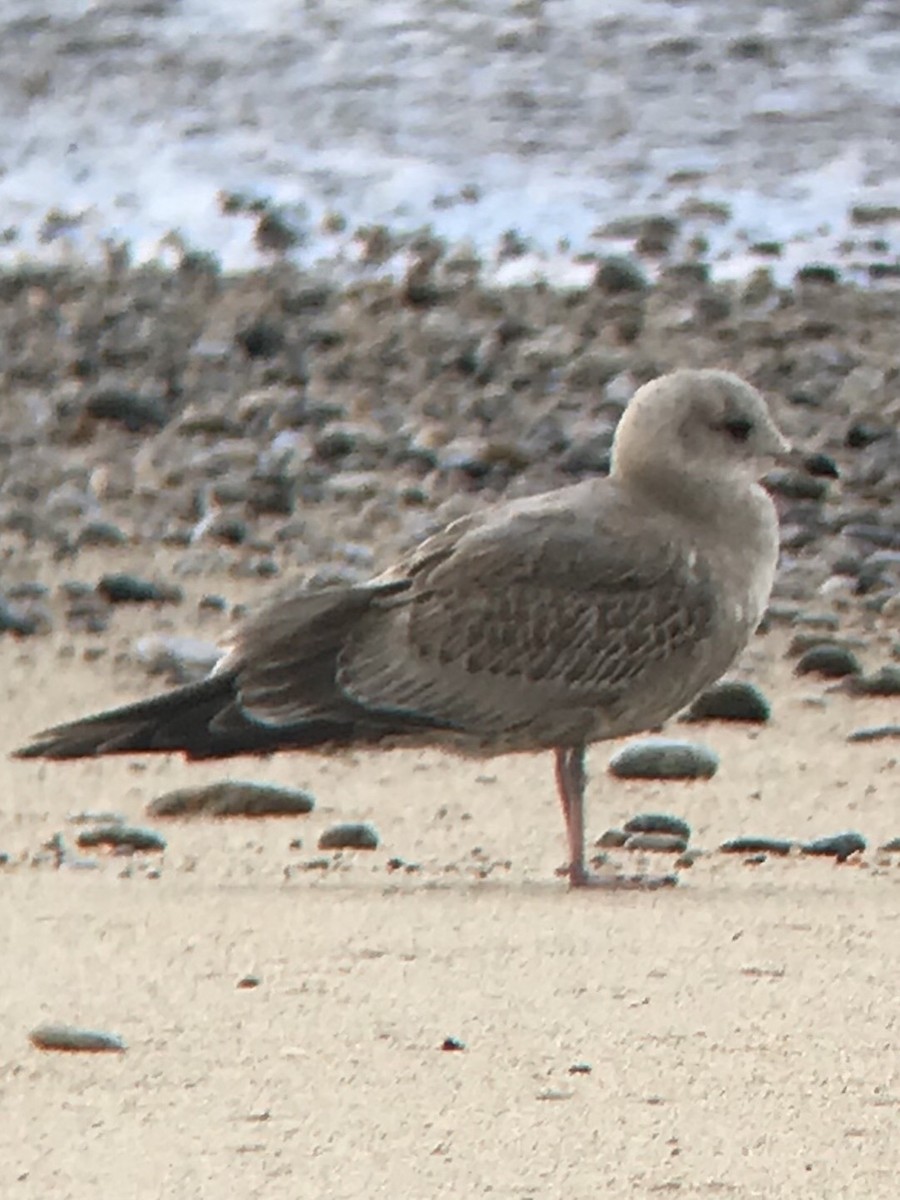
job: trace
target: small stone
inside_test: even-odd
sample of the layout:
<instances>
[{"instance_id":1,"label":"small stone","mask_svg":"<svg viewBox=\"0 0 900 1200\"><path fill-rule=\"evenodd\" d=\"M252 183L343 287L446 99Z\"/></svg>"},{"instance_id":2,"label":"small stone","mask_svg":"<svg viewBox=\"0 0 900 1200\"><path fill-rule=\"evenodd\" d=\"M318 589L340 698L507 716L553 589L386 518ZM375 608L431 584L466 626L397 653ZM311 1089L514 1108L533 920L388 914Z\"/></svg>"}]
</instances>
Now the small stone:
<instances>
[{"instance_id":1,"label":"small stone","mask_svg":"<svg viewBox=\"0 0 900 1200\"><path fill-rule=\"evenodd\" d=\"M806 455L803 460L803 468L810 476L839 479L840 475L838 467L834 459L830 456L820 452Z\"/></svg>"},{"instance_id":2,"label":"small stone","mask_svg":"<svg viewBox=\"0 0 900 1200\"><path fill-rule=\"evenodd\" d=\"M851 854L864 851L867 844L865 839L859 833L851 831L832 836L820 838L801 847L803 854L834 857L838 862L845 862Z\"/></svg>"},{"instance_id":3,"label":"small stone","mask_svg":"<svg viewBox=\"0 0 900 1200\"><path fill-rule=\"evenodd\" d=\"M592 1068L590 1064L583 1062L579 1062L571 1065L568 1069L568 1073L571 1075L587 1075L592 1072Z\"/></svg>"},{"instance_id":4,"label":"small stone","mask_svg":"<svg viewBox=\"0 0 900 1200\"><path fill-rule=\"evenodd\" d=\"M284 346L285 336L283 328L270 320L261 318L239 330L235 336L235 340L249 358L271 358L278 354Z\"/></svg>"},{"instance_id":5,"label":"small stone","mask_svg":"<svg viewBox=\"0 0 900 1200\"><path fill-rule=\"evenodd\" d=\"M238 980L236 987L239 989L245 990L254 989L260 986L261 982L260 977L253 975L247 975Z\"/></svg>"},{"instance_id":6,"label":"small stone","mask_svg":"<svg viewBox=\"0 0 900 1200\"><path fill-rule=\"evenodd\" d=\"M90 547L107 547L112 548L126 544L129 540L128 535L118 526L109 522L98 520L93 520L83 525L77 536L76 543L79 548Z\"/></svg>"},{"instance_id":7,"label":"small stone","mask_svg":"<svg viewBox=\"0 0 900 1200\"><path fill-rule=\"evenodd\" d=\"M126 1048L124 1041L117 1035L97 1030L92 1030L61 1024L50 1023L39 1026L31 1031L29 1038L33 1045L40 1049L73 1052L124 1052Z\"/></svg>"},{"instance_id":8,"label":"small stone","mask_svg":"<svg viewBox=\"0 0 900 1200\"><path fill-rule=\"evenodd\" d=\"M41 606L12 604L0 596L0 634L9 632L21 638L47 632L52 628L52 620L48 610Z\"/></svg>"},{"instance_id":9,"label":"small stone","mask_svg":"<svg viewBox=\"0 0 900 1200\"><path fill-rule=\"evenodd\" d=\"M614 754L609 762L609 772L618 778L661 779L682 779L711 778L719 767L719 756L711 749L700 744L664 738L648 738L626 746Z\"/></svg>"},{"instance_id":10,"label":"small stone","mask_svg":"<svg viewBox=\"0 0 900 1200\"><path fill-rule=\"evenodd\" d=\"M898 836L885 843L879 848L882 852L891 853L900 853L900 836Z\"/></svg>"},{"instance_id":11,"label":"small stone","mask_svg":"<svg viewBox=\"0 0 900 1200\"><path fill-rule=\"evenodd\" d=\"M139 639L134 646L134 654L151 675L164 675L172 684L183 684L200 680L210 672L222 656L222 650L218 645L189 636L179 635L150 634Z\"/></svg>"},{"instance_id":12,"label":"small stone","mask_svg":"<svg viewBox=\"0 0 900 1200\"><path fill-rule=\"evenodd\" d=\"M852 650L835 642L821 642L805 652L795 665L794 673L798 675L817 674L826 678L840 678L862 674L862 665Z\"/></svg>"},{"instance_id":13,"label":"small stone","mask_svg":"<svg viewBox=\"0 0 900 1200\"><path fill-rule=\"evenodd\" d=\"M103 388L96 391L87 401L85 408L87 415L96 419L112 421L122 425L131 432L140 432L145 430L162 428L169 420L169 411L164 399L152 396L144 396L126 389L112 388Z\"/></svg>"},{"instance_id":14,"label":"small stone","mask_svg":"<svg viewBox=\"0 0 900 1200\"><path fill-rule=\"evenodd\" d=\"M852 743L861 742L868 742L900 738L900 724L888 724L886 725L863 727L853 731L847 736L847 741Z\"/></svg>"},{"instance_id":15,"label":"small stone","mask_svg":"<svg viewBox=\"0 0 900 1200\"><path fill-rule=\"evenodd\" d=\"M658 813L641 813L631 818L624 824L624 830L628 835L641 834L656 834L667 835L686 840L690 839L691 831L689 824L681 818L670 814Z\"/></svg>"},{"instance_id":16,"label":"small stone","mask_svg":"<svg viewBox=\"0 0 900 1200\"><path fill-rule=\"evenodd\" d=\"M900 667L888 664L870 675L859 678L848 679L845 687L851 694L875 697L889 697L900 696Z\"/></svg>"},{"instance_id":17,"label":"small stone","mask_svg":"<svg viewBox=\"0 0 900 1200\"><path fill-rule=\"evenodd\" d=\"M595 286L610 294L617 294L625 292L644 292L648 286L646 277L640 267L634 261L622 256L612 256L602 261L595 274Z\"/></svg>"},{"instance_id":18,"label":"small stone","mask_svg":"<svg viewBox=\"0 0 900 1200\"><path fill-rule=\"evenodd\" d=\"M751 835L739 837L722 843L719 848L721 852L737 854L754 854L786 856L792 852L796 843L790 840Z\"/></svg>"},{"instance_id":19,"label":"small stone","mask_svg":"<svg viewBox=\"0 0 900 1200\"><path fill-rule=\"evenodd\" d=\"M377 833L371 825L364 823L342 823L334 826L323 832L318 841L318 849L323 850L351 849L372 850L377 848L379 841Z\"/></svg>"},{"instance_id":20,"label":"small stone","mask_svg":"<svg viewBox=\"0 0 900 1200\"><path fill-rule=\"evenodd\" d=\"M78 845L83 848L101 846L108 846L116 848L126 848L136 851L151 851L160 852L166 850L166 841L161 835L150 829L116 823L102 826L81 832L76 839Z\"/></svg>"},{"instance_id":21,"label":"small stone","mask_svg":"<svg viewBox=\"0 0 900 1200\"><path fill-rule=\"evenodd\" d=\"M692 703L683 720L690 722L718 720L764 723L770 719L771 708L767 699L755 685L746 681L720 681L703 693Z\"/></svg>"},{"instance_id":22,"label":"small stone","mask_svg":"<svg viewBox=\"0 0 900 1200\"><path fill-rule=\"evenodd\" d=\"M146 813L153 817L188 817L203 814L219 817L259 817L304 815L312 811L315 805L314 797L305 790L236 780L227 780L175 790L153 799L147 806Z\"/></svg>"},{"instance_id":23,"label":"small stone","mask_svg":"<svg viewBox=\"0 0 900 1200\"><path fill-rule=\"evenodd\" d=\"M448 1036L443 1041L440 1048L442 1051L449 1052L465 1051L466 1047L462 1041L452 1036Z\"/></svg>"},{"instance_id":24,"label":"small stone","mask_svg":"<svg viewBox=\"0 0 900 1200\"><path fill-rule=\"evenodd\" d=\"M111 603L179 603L184 598L180 588L172 586L159 584L125 573L103 575L97 585L97 593Z\"/></svg>"},{"instance_id":25,"label":"small stone","mask_svg":"<svg viewBox=\"0 0 900 1200\"><path fill-rule=\"evenodd\" d=\"M639 833L631 836L625 844L626 850L666 853L682 853L687 847L687 839L673 834L653 833Z\"/></svg>"},{"instance_id":26,"label":"small stone","mask_svg":"<svg viewBox=\"0 0 900 1200\"><path fill-rule=\"evenodd\" d=\"M827 495L828 486L824 479L798 470L780 469L769 472L765 479L766 489L790 500L821 500Z\"/></svg>"},{"instance_id":27,"label":"small stone","mask_svg":"<svg viewBox=\"0 0 900 1200\"><path fill-rule=\"evenodd\" d=\"M616 828L610 828L597 838L594 845L600 848L617 848L625 845L628 840L629 836L624 830Z\"/></svg>"},{"instance_id":28,"label":"small stone","mask_svg":"<svg viewBox=\"0 0 900 1200\"><path fill-rule=\"evenodd\" d=\"M86 824L101 825L124 825L125 821L124 815L113 811L106 811L86 810L69 813L66 818L69 823L82 825Z\"/></svg>"}]
</instances>

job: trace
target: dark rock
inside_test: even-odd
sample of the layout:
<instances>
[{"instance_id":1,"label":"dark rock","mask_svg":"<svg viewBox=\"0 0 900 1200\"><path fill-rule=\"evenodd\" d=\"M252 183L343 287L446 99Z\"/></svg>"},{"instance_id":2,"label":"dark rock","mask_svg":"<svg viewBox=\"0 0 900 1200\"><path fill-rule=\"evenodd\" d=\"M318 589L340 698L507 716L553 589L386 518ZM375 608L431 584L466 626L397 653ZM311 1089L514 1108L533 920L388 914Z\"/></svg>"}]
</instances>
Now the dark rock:
<instances>
[{"instance_id":1,"label":"dark rock","mask_svg":"<svg viewBox=\"0 0 900 1200\"><path fill-rule=\"evenodd\" d=\"M666 779L710 778L715 774L719 764L718 756L710 748L694 743L659 737L651 737L625 746L613 755L609 763L609 772L619 778Z\"/></svg>"},{"instance_id":2,"label":"dark rock","mask_svg":"<svg viewBox=\"0 0 900 1200\"><path fill-rule=\"evenodd\" d=\"M258 976L252 975L247 975L238 980L236 987L239 989L245 990L254 989L260 986L261 980Z\"/></svg>"},{"instance_id":3,"label":"dark rock","mask_svg":"<svg viewBox=\"0 0 900 1200\"><path fill-rule=\"evenodd\" d=\"M845 862L851 854L864 851L867 844L865 839L858 832L846 832L837 835L821 838L806 844L801 847L803 853L809 855L834 857L838 862Z\"/></svg>"},{"instance_id":4,"label":"dark rock","mask_svg":"<svg viewBox=\"0 0 900 1200\"><path fill-rule=\"evenodd\" d=\"M217 817L258 817L303 815L312 811L315 805L314 797L304 790L259 783L227 780L219 782L174 790L156 798L147 805L146 814L155 817L183 817L201 814Z\"/></svg>"},{"instance_id":5,"label":"dark rock","mask_svg":"<svg viewBox=\"0 0 900 1200\"><path fill-rule=\"evenodd\" d=\"M466 1048L465 1043L452 1036L447 1036L443 1041L440 1047L442 1051L453 1052L464 1051Z\"/></svg>"},{"instance_id":6,"label":"dark rock","mask_svg":"<svg viewBox=\"0 0 900 1200\"><path fill-rule=\"evenodd\" d=\"M289 515L293 513L296 501L296 478L283 470L268 472L257 472L252 475L247 492L246 501L248 509L255 514Z\"/></svg>"},{"instance_id":7,"label":"dark rock","mask_svg":"<svg viewBox=\"0 0 900 1200\"><path fill-rule=\"evenodd\" d=\"M595 286L610 294L617 294L627 292L641 292L646 290L648 286L647 279L640 267L630 259L620 256L612 256L602 261L597 269L595 277Z\"/></svg>"},{"instance_id":8,"label":"dark rock","mask_svg":"<svg viewBox=\"0 0 900 1200\"><path fill-rule=\"evenodd\" d=\"M235 335L235 340L249 358L272 358L280 352L286 342L283 328L270 320L259 319L240 329Z\"/></svg>"},{"instance_id":9,"label":"dark rock","mask_svg":"<svg viewBox=\"0 0 900 1200\"><path fill-rule=\"evenodd\" d=\"M889 664L884 666L877 671L867 676L848 679L845 685L845 689L852 694L876 697L889 697L900 696L900 668Z\"/></svg>"},{"instance_id":10,"label":"dark rock","mask_svg":"<svg viewBox=\"0 0 900 1200\"><path fill-rule=\"evenodd\" d=\"M727 680L719 682L703 693L692 703L684 719L689 722L719 720L764 723L770 719L771 708L766 698L756 686L748 682Z\"/></svg>"},{"instance_id":11,"label":"dark rock","mask_svg":"<svg viewBox=\"0 0 900 1200\"><path fill-rule=\"evenodd\" d=\"M52 618L48 609L43 606L13 604L0 597L0 634L11 633L19 637L26 637L48 632L52 627Z\"/></svg>"},{"instance_id":12,"label":"dark rock","mask_svg":"<svg viewBox=\"0 0 900 1200\"><path fill-rule=\"evenodd\" d=\"M624 832L629 835L642 834L655 834L671 836L687 841L690 837L691 832L689 824L681 818L673 815L660 813L641 813L631 818L624 824Z\"/></svg>"},{"instance_id":13,"label":"dark rock","mask_svg":"<svg viewBox=\"0 0 900 1200\"><path fill-rule=\"evenodd\" d=\"M114 548L128 543L129 537L124 531L114 524L104 521L97 520L90 521L83 525L77 536L76 543L79 548L95 546Z\"/></svg>"},{"instance_id":14,"label":"dark rock","mask_svg":"<svg viewBox=\"0 0 900 1200\"><path fill-rule=\"evenodd\" d=\"M814 674L833 679L862 674L862 666L855 654L846 647L834 642L821 642L806 651L795 665L794 673L798 675Z\"/></svg>"},{"instance_id":15,"label":"dark rock","mask_svg":"<svg viewBox=\"0 0 900 1200\"><path fill-rule=\"evenodd\" d=\"M791 853L797 843L789 840L752 836L743 836L723 842L719 848L723 853L742 854L770 854L785 856Z\"/></svg>"},{"instance_id":16,"label":"dark rock","mask_svg":"<svg viewBox=\"0 0 900 1200\"><path fill-rule=\"evenodd\" d=\"M149 829L115 823L80 832L76 840L78 845L83 848L101 846L130 849L136 851L151 851L160 852L166 850L166 842L162 835Z\"/></svg>"},{"instance_id":17,"label":"dark rock","mask_svg":"<svg viewBox=\"0 0 900 1200\"><path fill-rule=\"evenodd\" d=\"M895 837L878 848L883 852L890 853L900 853L900 837Z\"/></svg>"},{"instance_id":18,"label":"dark rock","mask_svg":"<svg viewBox=\"0 0 900 1200\"><path fill-rule=\"evenodd\" d=\"M830 456L820 452L804 456L803 465L805 471L811 476L836 479L840 477L840 472L834 459Z\"/></svg>"},{"instance_id":19,"label":"dark rock","mask_svg":"<svg viewBox=\"0 0 900 1200\"><path fill-rule=\"evenodd\" d=\"M852 449L864 449L873 443L889 436L889 430L885 427L872 425L862 421L858 421L851 424L845 437L845 445Z\"/></svg>"},{"instance_id":20,"label":"dark rock","mask_svg":"<svg viewBox=\"0 0 900 1200\"><path fill-rule=\"evenodd\" d=\"M900 724L889 724L877 726L863 727L853 731L847 736L847 741L852 743L861 742L868 742L900 738Z\"/></svg>"},{"instance_id":21,"label":"dark rock","mask_svg":"<svg viewBox=\"0 0 900 1200\"><path fill-rule=\"evenodd\" d=\"M628 838L624 848L628 850L667 853L681 853L686 850L688 842L686 838L666 833L636 833Z\"/></svg>"},{"instance_id":22,"label":"dark rock","mask_svg":"<svg viewBox=\"0 0 900 1200\"><path fill-rule=\"evenodd\" d=\"M371 825L364 823L346 823L336 825L323 832L319 839L318 846L320 850L354 849L373 850L377 848L379 841L377 833Z\"/></svg>"},{"instance_id":23,"label":"dark rock","mask_svg":"<svg viewBox=\"0 0 900 1200\"><path fill-rule=\"evenodd\" d=\"M31 1031L29 1038L33 1045L42 1050L48 1050L74 1052L124 1052L126 1048L124 1041L117 1035L97 1030L91 1030L60 1024L49 1023L39 1026Z\"/></svg>"},{"instance_id":24,"label":"dark rock","mask_svg":"<svg viewBox=\"0 0 900 1200\"><path fill-rule=\"evenodd\" d=\"M180 603L184 595L179 587L159 584L125 573L103 575L96 586L97 593L112 604L123 603Z\"/></svg>"},{"instance_id":25,"label":"dark rock","mask_svg":"<svg viewBox=\"0 0 900 1200\"><path fill-rule=\"evenodd\" d=\"M158 397L142 395L125 389L115 388L101 388L89 397L85 406L85 412L94 419L112 421L122 425L131 432L141 432L146 430L163 428L169 418L169 411L166 402Z\"/></svg>"}]
</instances>

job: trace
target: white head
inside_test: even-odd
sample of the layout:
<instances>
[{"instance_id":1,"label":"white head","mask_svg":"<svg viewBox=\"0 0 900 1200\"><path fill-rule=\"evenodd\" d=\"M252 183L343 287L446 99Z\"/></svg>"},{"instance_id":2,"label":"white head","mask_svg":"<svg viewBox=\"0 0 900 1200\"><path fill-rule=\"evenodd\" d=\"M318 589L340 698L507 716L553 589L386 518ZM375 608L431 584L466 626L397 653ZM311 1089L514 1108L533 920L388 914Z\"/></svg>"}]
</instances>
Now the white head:
<instances>
[{"instance_id":1,"label":"white head","mask_svg":"<svg viewBox=\"0 0 900 1200\"><path fill-rule=\"evenodd\" d=\"M673 485L680 490L693 484L706 489L721 483L754 483L769 471L776 460L787 454L791 448L776 426L761 394L734 374L725 371L683 369L661 377L639 388L626 408L615 435L612 458L612 477L668 493Z\"/></svg>"}]
</instances>

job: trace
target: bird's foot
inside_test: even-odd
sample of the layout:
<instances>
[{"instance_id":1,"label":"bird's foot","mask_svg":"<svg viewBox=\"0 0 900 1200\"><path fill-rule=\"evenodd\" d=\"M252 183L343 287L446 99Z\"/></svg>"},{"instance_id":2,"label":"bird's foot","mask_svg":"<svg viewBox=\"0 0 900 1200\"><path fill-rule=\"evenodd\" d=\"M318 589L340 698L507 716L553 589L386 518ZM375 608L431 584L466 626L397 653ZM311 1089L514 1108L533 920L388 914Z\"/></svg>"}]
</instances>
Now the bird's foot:
<instances>
[{"instance_id":1,"label":"bird's foot","mask_svg":"<svg viewBox=\"0 0 900 1200\"><path fill-rule=\"evenodd\" d=\"M678 881L677 875L602 875L589 871L582 866L574 865L568 871L570 886L574 888L593 888L611 891L648 891L675 886Z\"/></svg>"}]
</instances>

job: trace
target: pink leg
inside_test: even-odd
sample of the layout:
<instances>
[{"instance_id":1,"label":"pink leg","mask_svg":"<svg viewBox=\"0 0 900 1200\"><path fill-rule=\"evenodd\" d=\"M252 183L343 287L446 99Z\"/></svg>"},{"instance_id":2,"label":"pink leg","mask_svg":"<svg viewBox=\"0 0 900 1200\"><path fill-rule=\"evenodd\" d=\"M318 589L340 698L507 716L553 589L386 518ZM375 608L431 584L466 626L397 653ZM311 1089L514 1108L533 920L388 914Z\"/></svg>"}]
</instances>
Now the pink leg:
<instances>
[{"instance_id":1,"label":"pink leg","mask_svg":"<svg viewBox=\"0 0 900 1200\"><path fill-rule=\"evenodd\" d=\"M611 890L649 890L674 885L677 881L676 876L602 876L589 871L585 864L584 837L584 793L586 780L584 747L571 748L558 748L555 752L555 769L558 792L566 827L569 856L569 879L571 887L593 887Z\"/></svg>"}]
</instances>

